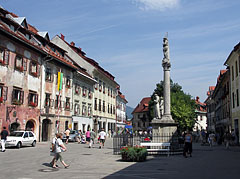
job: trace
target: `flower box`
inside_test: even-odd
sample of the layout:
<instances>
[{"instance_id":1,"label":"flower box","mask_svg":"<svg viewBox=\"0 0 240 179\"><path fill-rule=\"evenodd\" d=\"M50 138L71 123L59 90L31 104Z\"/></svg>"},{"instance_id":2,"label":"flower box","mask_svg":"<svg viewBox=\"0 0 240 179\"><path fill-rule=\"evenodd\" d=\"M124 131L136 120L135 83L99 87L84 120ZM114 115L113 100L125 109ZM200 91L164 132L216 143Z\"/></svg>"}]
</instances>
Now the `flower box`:
<instances>
[{"instance_id":1,"label":"flower box","mask_svg":"<svg viewBox=\"0 0 240 179\"><path fill-rule=\"evenodd\" d=\"M37 105L38 104L34 102L30 102L29 105L33 107L36 107Z\"/></svg>"},{"instance_id":2,"label":"flower box","mask_svg":"<svg viewBox=\"0 0 240 179\"><path fill-rule=\"evenodd\" d=\"M3 97L0 97L0 103L3 103Z\"/></svg>"},{"instance_id":3,"label":"flower box","mask_svg":"<svg viewBox=\"0 0 240 179\"><path fill-rule=\"evenodd\" d=\"M35 77L39 76L38 75L37 72L32 72L31 75Z\"/></svg>"},{"instance_id":4,"label":"flower box","mask_svg":"<svg viewBox=\"0 0 240 179\"><path fill-rule=\"evenodd\" d=\"M145 147L139 146L135 146L133 147L124 147L120 149L121 154L122 158L123 161L134 162L142 162L146 160L147 154L147 149Z\"/></svg>"},{"instance_id":5,"label":"flower box","mask_svg":"<svg viewBox=\"0 0 240 179\"><path fill-rule=\"evenodd\" d=\"M0 60L0 64L5 65L5 61L1 59Z\"/></svg>"}]
</instances>

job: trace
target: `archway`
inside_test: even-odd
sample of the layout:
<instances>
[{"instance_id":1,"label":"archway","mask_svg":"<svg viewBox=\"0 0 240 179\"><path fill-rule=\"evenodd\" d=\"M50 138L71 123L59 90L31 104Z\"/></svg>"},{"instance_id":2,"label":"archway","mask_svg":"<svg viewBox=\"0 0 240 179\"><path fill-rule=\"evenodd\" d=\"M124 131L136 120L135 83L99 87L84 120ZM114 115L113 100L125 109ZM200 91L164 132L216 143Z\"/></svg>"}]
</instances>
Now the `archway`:
<instances>
[{"instance_id":1,"label":"archway","mask_svg":"<svg viewBox=\"0 0 240 179\"><path fill-rule=\"evenodd\" d=\"M30 120L28 120L25 127L25 130L29 131L33 131L34 133L35 129L34 121Z\"/></svg>"},{"instance_id":2,"label":"archway","mask_svg":"<svg viewBox=\"0 0 240 179\"><path fill-rule=\"evenodd\" d=\"M20 124L16 122L15 122L11 124L10 127L10 132L20 130Z\"/></svg>"},{"instance_id":3,"label":"archway","mask_svg":"<svg viewBox=\"0 0 240 179\"><path fill-rule=\"evenodd\" d=\"M42 141L48 141L49 139L50 127L51 121L48 119L44 119L42 122Z\"/></svg>"}]
</instances>

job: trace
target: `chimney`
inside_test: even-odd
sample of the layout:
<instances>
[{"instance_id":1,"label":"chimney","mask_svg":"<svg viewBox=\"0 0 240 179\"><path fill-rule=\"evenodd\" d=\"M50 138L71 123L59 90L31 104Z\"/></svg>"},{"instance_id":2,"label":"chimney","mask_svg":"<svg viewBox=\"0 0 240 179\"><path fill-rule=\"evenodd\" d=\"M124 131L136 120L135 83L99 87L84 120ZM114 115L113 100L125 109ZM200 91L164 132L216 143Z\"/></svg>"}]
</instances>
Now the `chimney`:
<instances>
[{"instance_id":1,"label":"chimney","mask_svg":"<svg viewBox=\"0 0 240 179\"><path fill-rule=\"evenodd\" d=\"M79 47L79 50L82 51L81 47Z\"/></svg>"},{"instance_id":2,"label":"chimney","mask_svg":"<svg viewBox=\"0 0 240 179\"><path fill-rule=\"evenodd\" d=\"M75 43L73 41L69 44L74 47L75 47Z\"/></svg>"},{"instance_id":3,"label":"chimney","mask_svg":"<svg viewBox=\"0 0 240 179\"><path fill-rule=\"evenodd\" d=\"M64 40L65 38L65 37L62 33L61 35L61 39Z\"/></svg>"}]
</instances>

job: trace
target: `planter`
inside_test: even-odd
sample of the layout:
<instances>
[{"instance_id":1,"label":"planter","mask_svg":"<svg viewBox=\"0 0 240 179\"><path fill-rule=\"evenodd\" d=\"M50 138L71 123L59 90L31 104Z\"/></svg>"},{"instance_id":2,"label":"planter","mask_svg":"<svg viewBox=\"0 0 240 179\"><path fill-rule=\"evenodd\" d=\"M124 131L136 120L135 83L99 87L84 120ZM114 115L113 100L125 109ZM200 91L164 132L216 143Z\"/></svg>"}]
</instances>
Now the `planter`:
<instances>
[{"instance_id":1,"label":"planter","mask_svg":"<svg viewBox=\"0 0 240 179\"><path fill-rule=\"evenodd\" d=\"M146 160L147 155L147 151L145 147L137 146L133 146L135 147L124 147L120 149L122 158L122 161L133 162L142 162Z\"/></svg>"}]
</instances>

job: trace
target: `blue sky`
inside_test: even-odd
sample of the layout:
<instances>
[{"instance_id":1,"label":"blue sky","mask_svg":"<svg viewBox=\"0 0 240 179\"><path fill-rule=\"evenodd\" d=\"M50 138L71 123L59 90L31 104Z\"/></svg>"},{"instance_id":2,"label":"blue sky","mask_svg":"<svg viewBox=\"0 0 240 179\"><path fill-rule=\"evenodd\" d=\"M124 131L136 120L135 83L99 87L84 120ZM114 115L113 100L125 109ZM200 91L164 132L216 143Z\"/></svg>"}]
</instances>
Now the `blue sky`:
<instances>
[{"instance_id":1,"label":"blue sky","mask_svg":"<svg viewBox=\"0 0 240 179\"><path fill-rule=\"evenodd\" d=\"M168 31L170 51L170 58L172 66L171 71L171 78L182 86L184 91L194 97L199 96L202 102L207 98L206 93L209 86L216 85L216 80L221 69L225 69L224 63L234 46L239 42L240 28L240 1L238 0L129 0L0 0L0 5L7 10L27 18L27 22L34 26L40 31L48 31L51 38L58 34L62 33L68 42L74 41L76 45L80 47L86 52L88 57L95 59L101 66L112 74L121 86L121 90L126 96L129 106L134 107L139 103L142 98L150 96L153 92L157 83L163 79L163 73L161 63L163 57L162 46L162 39Z\"/></svg>"}]
</instances>

